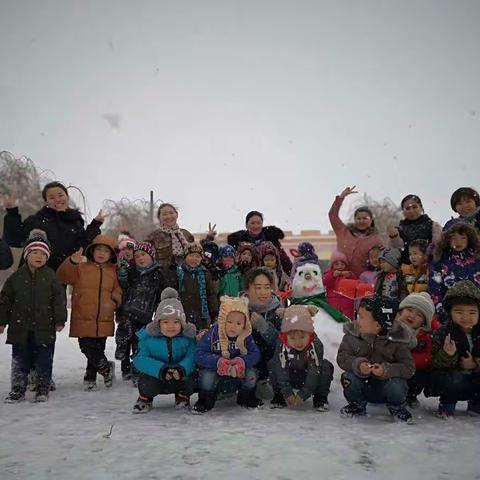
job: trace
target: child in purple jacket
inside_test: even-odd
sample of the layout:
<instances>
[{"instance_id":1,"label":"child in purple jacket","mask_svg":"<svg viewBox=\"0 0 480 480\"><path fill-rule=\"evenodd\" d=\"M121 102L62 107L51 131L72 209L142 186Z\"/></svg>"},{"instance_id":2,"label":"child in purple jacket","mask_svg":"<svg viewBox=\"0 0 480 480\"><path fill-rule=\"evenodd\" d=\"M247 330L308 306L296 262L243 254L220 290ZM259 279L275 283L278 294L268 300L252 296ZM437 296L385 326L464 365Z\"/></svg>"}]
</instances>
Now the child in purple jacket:
<instances>
[{"instance_id":1,"label":"child in purple jacket","mask_svg":"<svg viewBox=\"0 0 480 480\"><path fill-rule=\"evenodd\" d=\"M202 338L196 349L195 361L199 369L199 389L198 400L193 409L197 413L205 413L213 408L219 393L233 393L238 391L237 398L237 403L246 408L257 408L261 403L255 396L255 389L257 377L255 366L260 361L260 352L251 335L252 331L249 315L247 299L223 296L221 302L218 320Z\"/></svg>"}]
</instances>

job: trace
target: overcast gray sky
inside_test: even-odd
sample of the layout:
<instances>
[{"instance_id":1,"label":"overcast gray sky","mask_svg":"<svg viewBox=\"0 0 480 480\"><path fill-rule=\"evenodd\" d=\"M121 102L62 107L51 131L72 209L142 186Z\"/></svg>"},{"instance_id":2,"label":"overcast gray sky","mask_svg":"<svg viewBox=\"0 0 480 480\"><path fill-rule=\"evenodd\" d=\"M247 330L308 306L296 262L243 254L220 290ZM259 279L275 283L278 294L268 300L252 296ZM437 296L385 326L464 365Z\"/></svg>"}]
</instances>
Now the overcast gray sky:
<instances>
[{"instance_id":1,"label":"overcast gray sky","mask_svg":"<svg viewBox=\"0 0 480 480\"><path fill-rule=\"evenodd\" d=\"M71 0L46 1L0 0L0 149L31 157L40 167L53 170L59 180L79 186L87 193L90 214L96 214L104 198L147 198L151 188L159 198L181 206L180 224L195 231L206 230L209 220L215 220L221 231L242 228L245 212L255 208L265 213L266 222L297 231L302 228L329 229L327 212L335 194L351 183L378 199L388 196L398 202L407 192L421 195L428 214L441 222L450 217L449 200L452 191L462 185L480 186L480 1L299 1L167 1Z\"/></svg>"}]
</instances>

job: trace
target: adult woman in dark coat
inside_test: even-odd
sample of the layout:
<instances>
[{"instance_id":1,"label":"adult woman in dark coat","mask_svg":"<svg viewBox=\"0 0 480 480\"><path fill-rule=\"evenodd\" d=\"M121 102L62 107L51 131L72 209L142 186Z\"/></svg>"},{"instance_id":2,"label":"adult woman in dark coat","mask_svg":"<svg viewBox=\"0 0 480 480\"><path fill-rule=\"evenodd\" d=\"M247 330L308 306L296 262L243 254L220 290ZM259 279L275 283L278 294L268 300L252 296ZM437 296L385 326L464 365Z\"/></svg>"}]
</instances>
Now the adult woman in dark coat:
<instances>
[{"instance_id":1,"label":"adult woman in dark coat","mask_svg":"<svg viewBox=\"0 0 480 480\"><path fill-rule=\"evenodd\" d=\"M254 243L252 244L258 245L265 241L271 241L279 251L283 270L284 270L289 276L292 268L292 263L286 252L283 249L281 245L280 240L284 238L284 232L279 228L275 226L263 226L263 214L257 211L250 211L246 217L246 230L240 230L227 236L227 243L236 248L243 242Z\"/></svg>"},{"instance_id":2,"label":"adult woman in dark coat","mask_svg":"<svg viewBox=\"0 0 480 480\"><path fill-rule=\"evenodd\" d=\"M400 221L399 226L388 226L387 231L390 246L399 248L403 248L402 257L402 263L410 264L408 248L412 241L421 239L426 240L429 244L438 242L442 229L440 225L432 220L428 215L424 213L422 201L417 195L409 194L402 199L401 206L404 219Z\"/></svg>"},{"instance_id":3,"label":"adult woman in dark coat","mask_svg":"<svg viewBox=\"0 0 480 480\"><path fill-rule=\"evenodd\" d=\"M16 204L15 198L11 196L7 197L4 202L7 212L4 218L4 239L10 247L22 248L31 230L39 229L44 231L51 246L51 255L48 261L47 265L56 271L63 260L81 248L85 249L100 232L100 228L105 218L101 211L86 228L84 220L79 210L70 208L68 191L64 185L57 181L46 184L42 191L42 195L45 205L39 211L23 220Z\"/></svg>"}]
</instances>

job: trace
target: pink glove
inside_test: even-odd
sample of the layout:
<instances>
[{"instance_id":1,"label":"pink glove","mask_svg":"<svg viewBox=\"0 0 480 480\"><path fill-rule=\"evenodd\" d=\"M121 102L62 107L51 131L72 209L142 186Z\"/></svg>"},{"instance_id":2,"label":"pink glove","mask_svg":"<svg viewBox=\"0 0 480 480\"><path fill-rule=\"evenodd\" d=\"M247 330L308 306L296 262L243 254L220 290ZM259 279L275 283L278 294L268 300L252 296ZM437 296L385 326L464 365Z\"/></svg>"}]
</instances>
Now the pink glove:
<instances>
[{"instance_id":1,"label":"pink glove","mask_svg":"<svg viewBox=\"0 0 480 480\"><path fill-rule=\"evenodd\" d=\"M230 361L233 368L234 367L236 371L236 376L243 379L245 376L245 364L244 360L240 357L237 357Z\"/></svg>"},{"instance_id":2,"label":"pink glove","mask_svg":"<svg viewBox=\"0 0 480 480\"><path fill-rule=\"evenodd\" d=\"M229 376L230 366L231 368L231 362L230 360L223 357L220 357L220 358L217 363L217 373L221 376Z\"/></svg>"}]
</instances>

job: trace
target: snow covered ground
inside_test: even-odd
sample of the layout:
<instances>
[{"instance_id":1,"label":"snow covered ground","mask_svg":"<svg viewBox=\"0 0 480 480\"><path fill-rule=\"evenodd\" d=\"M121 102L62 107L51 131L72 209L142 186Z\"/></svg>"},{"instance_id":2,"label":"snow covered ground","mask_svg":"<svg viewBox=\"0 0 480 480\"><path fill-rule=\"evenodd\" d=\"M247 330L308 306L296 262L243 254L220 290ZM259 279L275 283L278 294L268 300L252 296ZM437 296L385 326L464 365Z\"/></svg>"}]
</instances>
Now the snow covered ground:
<instances>
[{"instance_id":1,"label":"snow covered ground","mask_svg":"<svg viewBox=\"0 0 480 480\"><path fill-rule=\"evenodd\" d=\"M69 339L67 329L58 337L54 370L58 390L52 393L47 404L36 404L29 401L15 405L0 404L0 476L1 480L20 479L191 479L211 478L278 479L302 478L337 479L465 479L480 479L480 464L478 458L480 435L480 421L464 415L465 403L460 404L460 411L455 421L443 422L431 416L437 401L422 399L422 407L413 412L419 424L411 426L392 423L382 406L369 408L370 416L356 420L341 419L338 412L344 402L337 371L330 399L331 411L327 413L313 412L310 403L301 411L263 409L252 412L241 409L230 399L219 402L210 414L199 416L173 409L173 396L156 399L153 411L146 415L131 415L131 408L136 398L136 389L118 379L111 390L107 390L100 384L98 391L90 393L83 392L82 379L85 362L75 339ZM341 336L340 326L332 323L322 329L327 358L333 361ZM0 347L0 392L4 397L9 391L10 347L2 343ZM111 338L108 343L108 355L112 359L114 345ZM106 435L113 424L111 438Z\"/></svg>"}]
</instances>

